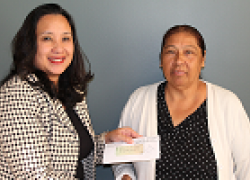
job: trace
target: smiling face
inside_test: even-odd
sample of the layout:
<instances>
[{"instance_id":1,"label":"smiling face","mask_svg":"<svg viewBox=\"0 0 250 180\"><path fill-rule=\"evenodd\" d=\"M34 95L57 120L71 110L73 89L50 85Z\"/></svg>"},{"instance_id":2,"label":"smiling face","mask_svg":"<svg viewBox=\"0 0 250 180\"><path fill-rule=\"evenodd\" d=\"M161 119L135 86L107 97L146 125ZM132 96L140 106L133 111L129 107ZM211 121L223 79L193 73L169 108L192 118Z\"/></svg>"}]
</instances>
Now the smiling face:
<instances>
[{"instance_id":1,"label":"smiling face","mask_svg":"<svg viewBox=\"0 0 250 180\"><path fill-rule=\"evenodd\" d=\"M203 57L201 48L198 45L197 41L195 37L189 33L183 32L179 32L172 35L167 39L165 44L162 50L161 57L161 65L164 75L167 80L169 85L177 88L186 88L199 82L199 78L200 72L205 63L205 54Z\"/></svg>"},{"instance_id":2,"label":"smiling face","mask_svg":"<svg viewBox=\"0 0 250 180\"><path fill-rule=\"evenodd\" d=\"M70 25L65 17L61 15L57 14L49 14L44 16L38 21L37 26L36 32L37 38L37 50L34 63L35 67L45 72L48 76L50 80L57 84L59 77L67 68L70 64L73 58L74 51L73 36Z\"/></svg>"}]
</instances>

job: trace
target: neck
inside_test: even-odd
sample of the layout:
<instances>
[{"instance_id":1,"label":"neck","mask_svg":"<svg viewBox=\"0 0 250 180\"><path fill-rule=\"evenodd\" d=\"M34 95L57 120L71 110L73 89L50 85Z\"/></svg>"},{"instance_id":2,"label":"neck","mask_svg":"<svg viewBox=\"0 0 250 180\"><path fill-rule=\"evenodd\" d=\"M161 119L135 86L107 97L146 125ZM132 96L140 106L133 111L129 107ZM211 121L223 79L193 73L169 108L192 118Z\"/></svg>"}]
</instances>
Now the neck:
<instances>
[{"instance_id":1,"label":"neck","mask_svg":"<svg viewBox=\"0 0 250 180\"><path fill-rule=\"evenodd\" d=\"M195 100L196 99L202 95L204 96L204 90L206 93L206 87L205 83L199 80L197 83L193 84L188 87L182 88L184 87L179 87L171 86L171 84L167 84L166 88L165 89L165 95L168 100L175 101L191 100Z\"/></svg>"}]
</instances>

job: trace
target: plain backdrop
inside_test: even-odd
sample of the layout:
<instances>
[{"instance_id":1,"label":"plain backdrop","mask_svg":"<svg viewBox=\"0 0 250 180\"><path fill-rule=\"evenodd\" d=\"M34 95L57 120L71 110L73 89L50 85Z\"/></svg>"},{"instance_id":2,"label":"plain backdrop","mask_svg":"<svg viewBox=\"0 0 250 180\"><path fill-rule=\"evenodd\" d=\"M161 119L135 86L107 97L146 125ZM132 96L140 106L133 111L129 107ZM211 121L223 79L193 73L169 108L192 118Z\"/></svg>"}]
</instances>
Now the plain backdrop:
<instances>
[{"instance_id":1,"label":"plain backdrop","mask_svg":"<svg viewBox=\"0 0 250 180\"><path fill-rule=\"evenodd\" d=\"M97 134L117 127L121 112L129 96L134 90L140 86L163 80L162 72L159 68L159 54L162 37L166 30L172 26L178 24L188 24L194 26L200 30L206 41L207 49L206 66L202 73L205 80L222 86L235 92L241 100L248 114L250 113L250 98L249 94L250 88L250 70L250 24L249 20L250 16L250 1L240 1L231 0L223 1L207 0L203 1L199 0L159 0L155 1L149 0L128 0L124 1L110 0L95 0L91 1L87 0L60 0L54 1L38 0L34 1L28 0L0 0L0 78L2 79L7 73L12 60L10 50L10 43L28 13L34 8L42 3L51 2L55 2L60 4L64 8L71 13L76 23L77 30L80 43L84 51L87 55L91 63L91 68L95 75L94 81L89 85L88 102L91 118L95 130ZM109 180L114 178L110 166L105 167L101 166L97 168L97 180Z\"/></svg>"}]
</instances>

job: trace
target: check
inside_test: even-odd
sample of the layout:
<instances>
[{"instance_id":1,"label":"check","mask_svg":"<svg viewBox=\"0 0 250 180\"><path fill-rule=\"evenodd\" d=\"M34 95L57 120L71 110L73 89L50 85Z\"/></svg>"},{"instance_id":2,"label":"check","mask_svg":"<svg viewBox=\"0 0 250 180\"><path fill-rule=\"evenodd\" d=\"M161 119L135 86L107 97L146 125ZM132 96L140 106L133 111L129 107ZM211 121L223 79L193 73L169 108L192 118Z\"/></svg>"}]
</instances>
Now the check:
<instances>
[{"instance_id":1,"label":"check","mask_svg":"<svg viewBox=\"0 0 250 180\"><path fill-rule=\"evenodd\" d=\"M153 137L143 137L135 139L133 144L128 144L123 142L119 142L108 144L105 145L103 163L106 164L124 162L146 161L155 159L159 159L160 154L159 147L159 136L155 136Z\"/></svg>"}]
</instances>

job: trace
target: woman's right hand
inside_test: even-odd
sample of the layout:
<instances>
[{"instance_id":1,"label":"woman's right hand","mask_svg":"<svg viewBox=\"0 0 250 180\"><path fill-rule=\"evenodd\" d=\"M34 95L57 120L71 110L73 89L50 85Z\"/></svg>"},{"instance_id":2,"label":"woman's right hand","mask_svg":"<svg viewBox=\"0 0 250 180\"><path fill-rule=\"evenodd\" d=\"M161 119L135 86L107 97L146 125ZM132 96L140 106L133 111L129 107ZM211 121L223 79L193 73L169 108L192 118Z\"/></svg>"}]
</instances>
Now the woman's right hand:
<instances>
[{"instance_id":1,"label":"woman's right hand","mask_svg":"<svg viewBox=\"0 0 250 180\"><path fill-rule=\"evenodd\" d=\"M128 175L123 175L122 180L131 180L131 177Z\"/></svg>"}]
</instances>

